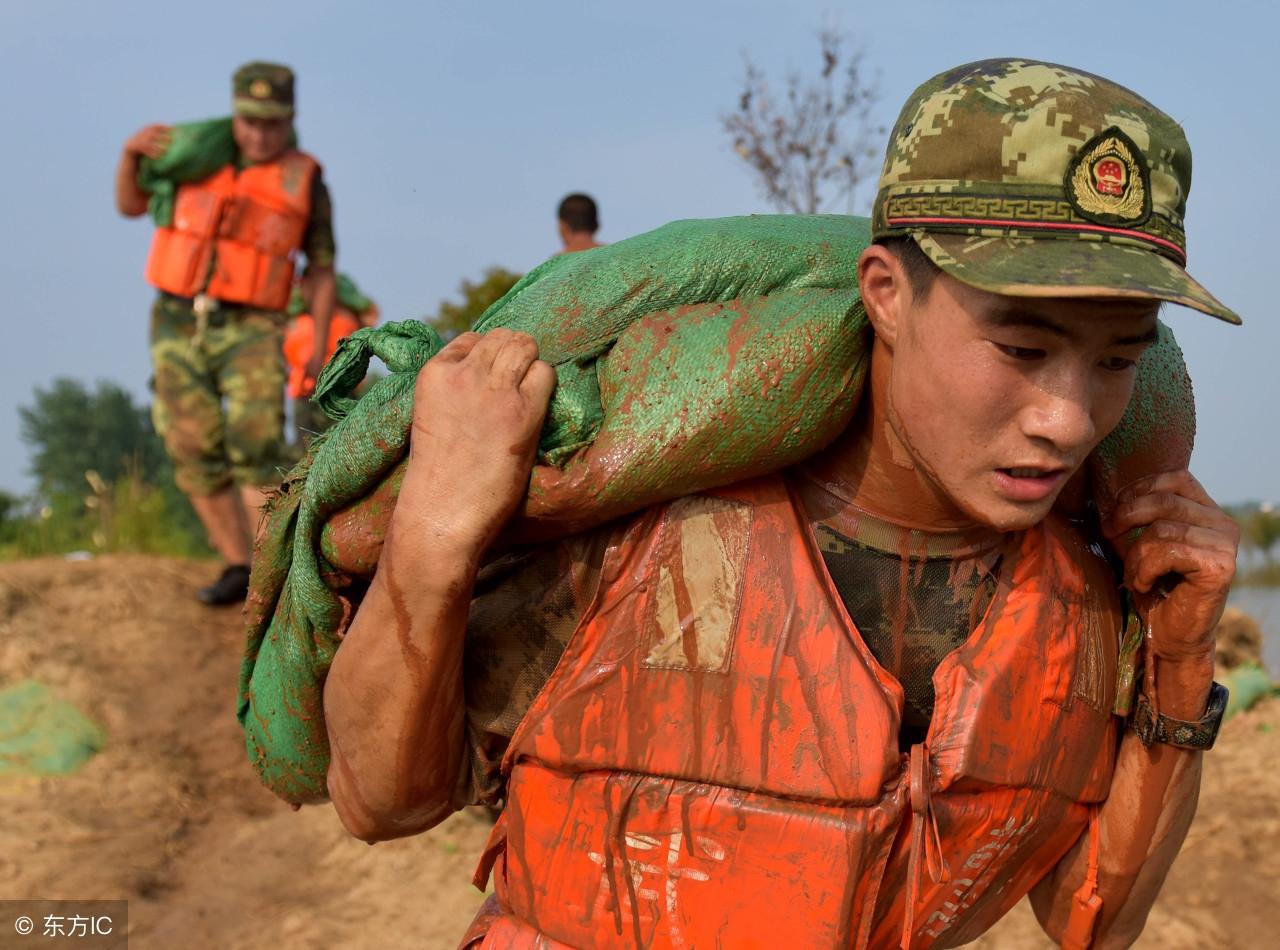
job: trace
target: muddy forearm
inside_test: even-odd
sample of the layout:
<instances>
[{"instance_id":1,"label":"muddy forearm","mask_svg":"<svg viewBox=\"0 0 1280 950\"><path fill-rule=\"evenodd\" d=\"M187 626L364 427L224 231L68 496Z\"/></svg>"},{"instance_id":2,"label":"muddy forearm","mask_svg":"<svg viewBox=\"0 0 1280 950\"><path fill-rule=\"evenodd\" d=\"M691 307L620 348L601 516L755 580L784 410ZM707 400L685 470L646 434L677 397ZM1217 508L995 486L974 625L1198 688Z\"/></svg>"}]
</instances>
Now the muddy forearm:
<instances>
[{"instance_id":1,"label":"muddy forearm","mask_svg":"<svg viewBox=\"0 0 1280 950\"><path fill-rule=\"evenodd\" d=\"M1094 948L1128 947L1136 940L1193 819L1198 799L1203 753L1156 743L1148 750L1131 731L1122 740L1109 796L1099 812L1100 844L1098 893L1104 902L1094 934ZM1052 874L1032 892L1031 900L1043 927L1050 936L1059 939L1070 913L1074 894L1085 878L1087 859L1087 833ZM1161 711L1178 719L1194 720L1203 715L1212 675L1211 661L1176 669L1169 665L1160 667L1159 699Z\"/></svg>"},{"instance_id":2,"label":"muddy forearm","mask_svg":"<svg viewBox=\"0 0 1280 950\"><path fill-rule=\"evenodd\" d=\"M477 558L446 545L423 543L430 537L403 519L394 519L376 576L335 658L325 685L324 703L331 748L329 792L344 825L356 836L370 841L406 836L428 828L448 816L464 750L465 705L462 678L463 641Z\"/></svg>"},{"instance_id":3,"label":"muddy forearm","mask_svg":"<svg viewBox=\"0 0 1280 950\"><path fill-rule=\"evenodd\" d=\"M335 269L330 266L316 269L310 312L314 321L314 340L319 341L327 341L331 319L337 298L337 287Z\"/></svg>"},{"instance_id":4,"label":"muddy forearm","mask_svg":"<svg viewBox=\"0 0 1280 950\"><path fill-rule=\"evenodd\" d=\"M135 152L127 148L122 151L117 167L115 179L115 200L118 211L123 215L129 217L136 217L146 213L149 197L137 184L137 178L140 156Z\"/></svg>"},{"instance_id":5,"label":"muddy forearm","mask_svg":"<svg viewBox=\"0 0 1280 950\"><path fill-rule=\"evenodd\" d=\"M367 841L413 834L438 822L450 812L464 761L466 704L461 666L468 613L479 561L526 494L540 430L555 381L553 369L537 359L537 343L529 336L498 329L486 335L463 333L427 362L417 377L409 462L374 580L337 654L326 681L324 700L331 750L329 792L347 829Z\"/></svg>"}]
</instances>

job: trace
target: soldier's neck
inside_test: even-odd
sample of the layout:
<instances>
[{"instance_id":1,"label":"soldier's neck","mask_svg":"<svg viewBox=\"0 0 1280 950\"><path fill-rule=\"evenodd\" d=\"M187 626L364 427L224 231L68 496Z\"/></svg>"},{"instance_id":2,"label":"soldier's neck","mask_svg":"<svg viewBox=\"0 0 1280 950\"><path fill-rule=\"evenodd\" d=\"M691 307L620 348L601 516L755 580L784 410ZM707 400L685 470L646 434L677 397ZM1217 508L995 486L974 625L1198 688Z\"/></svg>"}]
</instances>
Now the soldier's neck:
<instances>
[{"instance_id":1,"label":"soldier's neck","mask_svg":"<svg viewBox=\"0 0 1280 950\"><path fill-rule=\"evenodd\" d=\"M889 384L892 368L892 353L877 341L874 345L869 375L857 413L848 428L834 443L804 466L808 477L831 494L852 507L899 526L933 534L987 530L958 508L916 464L892 425L889 412Z\"/></svg>"},{"instance_id":2,"label":"soldier's neck","mask_svg":"<svg viewBox=\"0 0 1280 950\"><path fill-rule=\"evenodd\" d=\"M573 253L593 249L601 246L595 239L592 232L581 232L565 231L563 235L564 253Z\"/></svg>"}]
</instances>

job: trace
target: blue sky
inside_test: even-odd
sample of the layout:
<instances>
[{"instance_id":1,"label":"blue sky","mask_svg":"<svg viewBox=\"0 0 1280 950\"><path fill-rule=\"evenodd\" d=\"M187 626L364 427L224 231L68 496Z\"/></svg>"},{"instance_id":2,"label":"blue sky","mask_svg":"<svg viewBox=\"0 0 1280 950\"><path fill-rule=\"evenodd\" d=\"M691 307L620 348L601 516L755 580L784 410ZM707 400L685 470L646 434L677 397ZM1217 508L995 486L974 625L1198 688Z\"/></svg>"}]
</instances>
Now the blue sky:
<instances>
[{"instance_id":1,"label":"blue sky","mask_svg":"<svg viewBox=\"0 0 1280 950\"><path fill-rule=\"evenodd\" d=\"M1221 501L1280 497L1280 447L1274 415L1280 405L1280 328L1272 317L1263 250L1280 215L1275 59L1280 15L1263 3L1042 4L992 1L896 3L728 2L448 3L116 3L8 0L0 6L0 110L6 136L0 155L0 279L7 291L6 346L0 348L0 489L30 488L15 408L58 376L119 381L146 400L148 289L141 275L151 228L116 216L111 199L113 170L124 138L146 122L202 118L227 112L230 72L242 61L262 57L290 63L299 73L299 129L304 146L322 160L334 199L340 262L379 303L386 319L420 316L491 263L525 271L555 250L554 206L568 190L588 190L601 201L604 241L615 241L673 219L769 211L719 129L718 116L733 105L746 51L772 75L812 67L818 28L832 22L858 36L881 75L882 119L888 125L914 86L944 68L985 57L1018 55L1066 63L1116 79L1154 102L1184 124L1196 159L1188 219L1190 270L1246 319L1239 330L1176 308L1166 315L1183 345L1197 390L1201 429L1193 469Z\"/></svg>"}]
</instances>

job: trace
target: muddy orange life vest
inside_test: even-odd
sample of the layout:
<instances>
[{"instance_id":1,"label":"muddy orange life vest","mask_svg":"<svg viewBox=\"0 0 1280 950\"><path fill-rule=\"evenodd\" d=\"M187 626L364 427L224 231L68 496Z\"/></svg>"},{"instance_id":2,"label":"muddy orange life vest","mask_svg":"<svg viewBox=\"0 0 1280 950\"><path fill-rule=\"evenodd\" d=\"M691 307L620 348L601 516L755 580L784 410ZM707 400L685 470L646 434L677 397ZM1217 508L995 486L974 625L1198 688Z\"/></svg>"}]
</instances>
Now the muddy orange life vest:
<instances>
[{"instance_id":1,"label":"muddy orange life vest","mask_svg":"<svg viewBox=\"0 0 1280 950\"><path fill-rule=\"evenodd\" d=\"M1109 788L1118 740L1112 712L1121 617L1115 583L1102 556L1063 521L1052 518L1010 543L990 610L966 642L942 661L934 677L937 701L926 742L898 753L903 691L866 648L829 577L803 511L780 476L666 504L640 518L607 553L600 588L558 666L520 725L507 754L508 803L477 876L495 875L497 906L476 921L482 947L807 948L956 946L976 938L1017 902L1074 845Z\"/></svg>"},{"instance_id":2,"label":"muddy orange life vest","mask_svg":"<svg viewBox=\"0 0 1280 950\"><path fill-rule=\"evenodd\" d=\"M296 253L300 250L310 216L312 183L320 165L306 153L291 150L275 161L238 170L230 164L203 181L178 186L172 225L155 229L145 277L155 287L179 296L192 297L201 291L223 301L274 310L284 310L291 290Z\"/></svg>"},{"instance_id":3,"label":"muddy orange life vest","mask_svg":"<svg viewBox=\"0 0 1280 950\"><path fill-rule=\"evenodd\" d=\"M286 390L290 399L307 395L314 386L314 379L308 384L306 369L314 350L315 325L313 316L305 312L290 321L285 333L283 349L289 372ZM360 320L346 308L335 305L330 321L326 354L326 360L334 354L340 341L360 328Z\"/></svg>"}]
</instances>

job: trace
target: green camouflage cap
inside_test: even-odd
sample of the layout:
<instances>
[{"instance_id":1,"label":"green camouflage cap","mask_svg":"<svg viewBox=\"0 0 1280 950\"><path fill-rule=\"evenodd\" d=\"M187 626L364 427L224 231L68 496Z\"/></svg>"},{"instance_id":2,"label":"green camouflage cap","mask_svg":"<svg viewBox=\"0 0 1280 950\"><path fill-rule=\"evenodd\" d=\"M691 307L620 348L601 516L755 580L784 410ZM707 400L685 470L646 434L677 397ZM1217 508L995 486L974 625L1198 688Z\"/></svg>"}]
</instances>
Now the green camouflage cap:
<instances>
[{"instance_id":1,"label":"green camouflage cap","mask_svg":"<svg viewBox=\"0 0 1280 950\"><path fill-rule=\"evenodd\" d=\"M233 108L237 115L254 118L278 118L289 117L294 114L294 75L291 69L282 65L265 62L251 62L240 67L233 76Z\"/></svg>"},{"instance_id":2,"label":"green camouflage cap","mask_svg":"<svg viewBox=\"0 0 1280 950\"><path fill-rule=\"evenodd\" d=\"M987 291L1013 296L1128 297L1174 301L1238 325L1240 318L1187 274L1184 216L1191 175L1191 153L1181 126L1141 97L1103 78L1062 66L1022 59L997 59L968 64L938 75L919 87L904 106L890 139L872 217L874 239L909 235L938 266L960 281Z\"/></svg>"}]
</instances>

